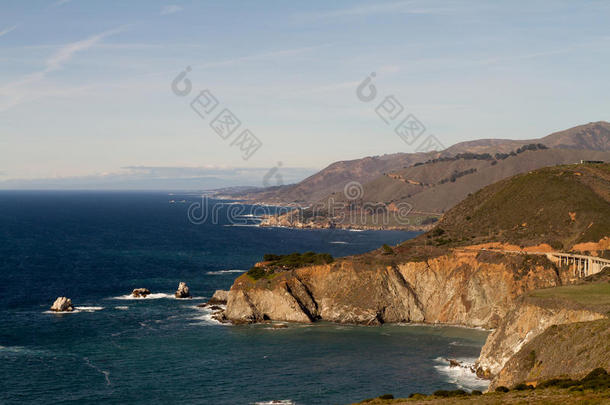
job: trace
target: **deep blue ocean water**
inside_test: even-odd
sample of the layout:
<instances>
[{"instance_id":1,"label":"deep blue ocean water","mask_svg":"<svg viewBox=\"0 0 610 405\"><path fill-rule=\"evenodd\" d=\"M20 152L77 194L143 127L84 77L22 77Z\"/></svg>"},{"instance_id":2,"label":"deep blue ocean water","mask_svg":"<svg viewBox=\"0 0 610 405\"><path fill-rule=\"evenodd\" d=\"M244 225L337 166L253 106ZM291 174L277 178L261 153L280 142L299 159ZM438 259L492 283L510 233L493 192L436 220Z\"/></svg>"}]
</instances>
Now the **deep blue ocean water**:
<instances>
[{"instance_id":1,"label":"deep blue ocean water","mask_svg":"<svg viewBox=\"0 0 610 405\"><path fill-rule=\"evenodd\" d=\"M397 231L298 230L230 225L223 214L229 205L218 206L219 222L196 225L187 219L188 205L200 197L161 193L63 192L0 192L0 403L117 403L145 404L156 403L243 404L287 398L299 404L343 404L387 393L398 395L442 389L482 388L485 384L463 371L448 368L443 358L475 359L488 332L456 327L411 325L386 325L379 327L346 326L323 323L311 325L291 325L286 329L272 329L268 325L222 326L211 320L207 310L195 307L218 289L229 289L233 279L267 253L286 253L311 250L341 256L372 250L384 243L395 244L416 234ZM69 314L55 314L46 312L57 296L69 296L78 310ZM172 297L179 281L187 282L195 298L191 300L177 300ZM128 299L132 288L146 287L156 294L150 299Z\"/></svg>"}]
</instances>

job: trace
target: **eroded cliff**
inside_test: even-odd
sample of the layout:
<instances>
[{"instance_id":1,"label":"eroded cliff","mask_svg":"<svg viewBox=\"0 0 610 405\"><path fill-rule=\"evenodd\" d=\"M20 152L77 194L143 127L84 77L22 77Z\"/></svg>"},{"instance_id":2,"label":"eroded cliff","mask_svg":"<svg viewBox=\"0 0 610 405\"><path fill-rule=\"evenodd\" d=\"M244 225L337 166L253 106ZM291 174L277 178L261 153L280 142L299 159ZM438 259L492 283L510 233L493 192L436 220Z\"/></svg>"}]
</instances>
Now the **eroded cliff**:
<instances>
[{"instance_id":1,"label":"eroded cliff","mask_svg":"<svg viewBox=\"0 0 610 405\"><path fill-rule=\"evenodd\" d=\"M256 281L245 274L236 280L228 295L226 318L234 323L255 322L266 320L306 322L321 320L345 323L376 324L387 322L415 322L456 324L490 328L498 326L499 322L511 309L516 298L524 292L535 289L560 285L569 281L567 273L542 257L461 250L452 250L440 256L402 263L368 263L352 259L344 259L332 264L306 267L273 275Z\"/></svg>"}]
</instances>

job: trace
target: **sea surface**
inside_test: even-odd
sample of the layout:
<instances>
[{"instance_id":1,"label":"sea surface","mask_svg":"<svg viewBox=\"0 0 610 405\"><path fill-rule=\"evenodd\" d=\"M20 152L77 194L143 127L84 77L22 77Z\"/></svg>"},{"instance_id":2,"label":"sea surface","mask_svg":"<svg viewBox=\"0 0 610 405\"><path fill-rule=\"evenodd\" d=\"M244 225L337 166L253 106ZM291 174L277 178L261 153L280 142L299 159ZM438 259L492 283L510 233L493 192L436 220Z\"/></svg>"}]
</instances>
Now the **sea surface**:
<instances>
[{"instance_id":1,"label":"sea surface","mask_svg":"<svg viewBox=\"0 0 610 405\"><path fill-rule=\"evenodd\" d=\"M463 369L449 368L445 357L473 361L478 355L488 332L458 327L411 325L386 325L379 327L348 326L323 323L310 325L292 324L287 329L273 329L269 325L225 326L212 320L209 311L197 307L217 289L229 289L234 278L260 260L264 253L327 252L336 257L364 252L385 243L395 244L413 237L415 233L390 231L304 230L256 227L247 205L239 222L225 214L237 206L214 200L205 201L219 215L213 220L191 221L187 214L192 203L202 203L199 195L157 193L95 192L0 192L0 404L42 403L115 404L185 403L212 404L249 404L282 399L298 404L343 404L388 393L403 397L413 392L429 393L438 389L482 389L487 385ZM47 311L57 296L69 296L77 309L72 313L57 314ZM172 295L181 280L188 284L194 297L190 300L176 300ZM154 293L146 299L132 299L128 294L137 287L146 287Z\"/></svg>"}]
</instances>

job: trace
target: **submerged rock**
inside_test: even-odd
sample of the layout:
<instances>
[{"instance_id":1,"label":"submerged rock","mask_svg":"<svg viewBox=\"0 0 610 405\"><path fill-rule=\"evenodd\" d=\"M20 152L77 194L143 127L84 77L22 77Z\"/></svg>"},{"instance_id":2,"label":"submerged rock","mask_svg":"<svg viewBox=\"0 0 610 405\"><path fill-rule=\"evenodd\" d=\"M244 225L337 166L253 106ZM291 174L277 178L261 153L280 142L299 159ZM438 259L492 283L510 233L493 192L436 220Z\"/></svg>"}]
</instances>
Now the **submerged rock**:
<instances>
[{"instance_id":1,"label":"submerged rock","mask_svg":"<svg viewBox=\"0 0 610 405\"><path fill-rule=\"evenodd\" d=\"M175 297L178 298L191 298L191 296L189 288L184 282L180 282L177 290L175 293Z\"/></svg>"},{"instance_id":2,"label":"submerged rock","mask_svg":"<svg viewBox=\"0 0 610 405\"><path fill-rule=\"evenodd\" d=\"M208 304L220 304L224 305L227 303L228 297L228 291L222 290L216 290L213 295L211 299L208 302Z\"/></svg>"},{"instance_id":3,"label":"submerged rock","mask_svg":"<svg viewBox=\"0 0 610 405\"><path fill-rule=\"evenodd\" d=\"M54 302L50 309L53 311L60 312L68 312L73 311L74 308L70 299L66 297L58 297Z\"/></svg>"},{"instance_id":4,"label":"submerged rock","mask_svg":"<svg viewBox=\"0 0 610 405\"><path fill-rule=\"evenodd\" d=\"M141 297L145 297L152 293L149 290L145 288L137 288L132 291L132 296L137 298Z\"/></svg>"}]
</instances>

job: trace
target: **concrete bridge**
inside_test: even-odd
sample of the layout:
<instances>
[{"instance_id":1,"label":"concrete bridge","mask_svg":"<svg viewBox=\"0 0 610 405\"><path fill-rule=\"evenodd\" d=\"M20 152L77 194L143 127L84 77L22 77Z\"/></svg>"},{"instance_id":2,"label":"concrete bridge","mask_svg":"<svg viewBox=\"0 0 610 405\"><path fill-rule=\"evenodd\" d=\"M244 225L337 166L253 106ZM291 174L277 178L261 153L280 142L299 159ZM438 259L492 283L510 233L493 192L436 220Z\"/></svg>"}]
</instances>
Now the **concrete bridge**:
<instances>
[{"instance_id":1,"label":"concrete bridge","mask_svg":"<svg viewBox=\"0 0 610 405\"><path fill-rule=\"evenodd\" d=\"M556 264L562 266L571 266L574 277L582 278L602 272L605 268L610 268L610 260L604 259L598 257L558 252L543 252L516 250L508 250L488 249L484 248L480 250L498 251L508 253L536 255L545 255L550 260Z\"/></svg>"},{"instance_id":2,"label":"concrete bridge","mask_svg":"<svg viewBox=\"0 0 610 405\"><path fill-rule=\"evenodd\" d=\"M598 257L557 252L543 253L536 253L533 254L544 254L552 261L562 266L570 266L573 271L573 275L579 278L583 278L600 272L606 268L610 268L610 260L603 259Z\"/></svg>"}]
</instances>

